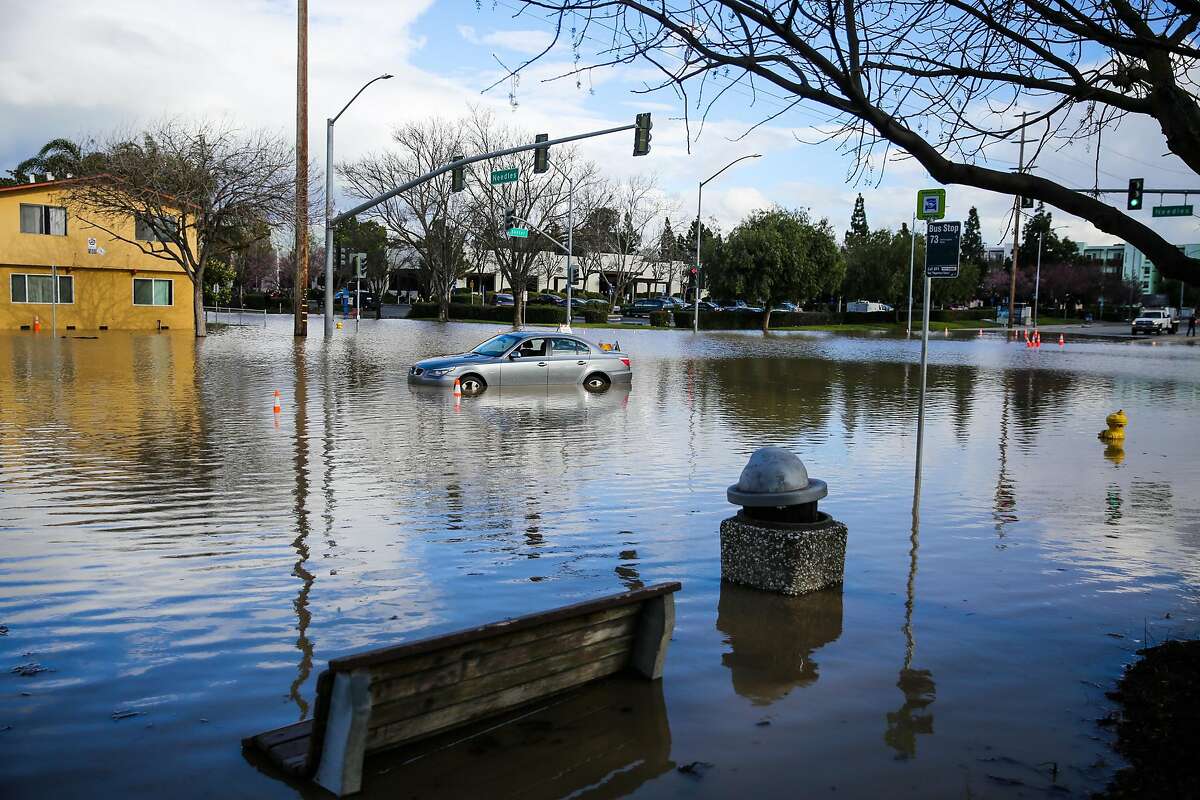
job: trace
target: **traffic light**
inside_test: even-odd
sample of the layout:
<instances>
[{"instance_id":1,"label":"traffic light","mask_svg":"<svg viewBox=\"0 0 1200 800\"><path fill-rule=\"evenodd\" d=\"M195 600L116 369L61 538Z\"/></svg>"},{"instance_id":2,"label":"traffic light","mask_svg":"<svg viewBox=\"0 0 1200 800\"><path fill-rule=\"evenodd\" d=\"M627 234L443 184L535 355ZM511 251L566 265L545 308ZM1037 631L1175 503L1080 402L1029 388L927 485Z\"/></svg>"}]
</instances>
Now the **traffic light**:
<instances>
[{"instance_id":1,"label":"traffic light","mask_svg":"<svg viewBox=\"0 0 1200 800\"><path fill-rule=\"evenodd\" d=\"M367 253L354 253L353 259L355 264L355 277L359 279L364 279L367 277L366 266L366 261Z\"/></svg>"},{"instance_id":2,"label":"traffic light","mask_svg":"<svg viewBox=\"0 0 1200 800\"><path fill-rule=\"evenodd\" d=\"M459 166L452 169L452 192L460 192L464 190L465 186L465 166ZM464 159L462 154L451 156L451 162L456 162Z\"/></svg>"},{"instance_id":3,"label":"traffic light","mask_svg":"<svg viewBox=\"0 0 1200 800\"><path fill-rule=\"evenodd\" d=\"M534 173L544 173L548 171L548 147L542 147L534 149L535 160ZM537 134L535 138L535 142L543 142L549 139L548 134Z\"/></svg>"},{"instance_id":4,"label":"traffic light","mask_svg":"<svg viewBox=\"0 0 1200 800\"><path fill-rule=\"evenodd\" d=\"M505 231L510 230L516 227L515 213L515 209L507 209L505 213Z\"/></svg>"},{"instance_id":5,"label":"traffic light","mask_svg":"<svg viewBox=\"0 0 1200 800\"><path fill-rule=\"evenodd\" d=\"M650 113L641 113L636 116L635 123L635 136L633 154L635 156L642 156L649 153L650 147L652 122Z\"/></svg>"},{"instance_id":6,"label":"traffic light","mask_svg":"<svg viewBox=\"0 0 1200 800\"><path fill-rule=\"evenodd\" d=\"M1034 199L1030 197L1021 196L1021 208L1034 208Z\"/></svg>"},{"instance_id":7,"label":"traffic light","mask_svg":"<svg viewBox=\"0 0 1200 800\"><path fill-rule=\"evenodd\" d=\"M1140 210L1142 206L1144 179L1140 178L1129 179L1127 202L1127 210Z\"/></svg>"}]
</instances>

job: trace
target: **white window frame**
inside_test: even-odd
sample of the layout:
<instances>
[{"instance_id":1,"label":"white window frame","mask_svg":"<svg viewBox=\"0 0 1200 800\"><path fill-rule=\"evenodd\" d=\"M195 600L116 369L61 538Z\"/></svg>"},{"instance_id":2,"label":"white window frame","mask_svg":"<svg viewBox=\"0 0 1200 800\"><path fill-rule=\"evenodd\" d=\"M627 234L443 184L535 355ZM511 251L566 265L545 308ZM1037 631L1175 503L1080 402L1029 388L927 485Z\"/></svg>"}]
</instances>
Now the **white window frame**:
<instances>
[{"instance_id":1,"label":"white window frame","mask_svg":"<svg viewBox=\"0 0 1200 800\"><path fill-rule=\"evenodd\" d=\"M54 275L50 273L22 273L12 272L9 277L9 283L10 303L26 305L73 305L75 296L74 275ZM45 302L39 301L30 301L28 291L28 280L29 276L52 278L57 277L58 281L66 280L71 282L71 301L61 301L60 284L56 281L52 284L54 291L54 300ZM12 279L18 276L26 279L26 300L18 301L14 299L12 289Z\"/></svg>"},{"instance_id":2,"label":"white window frame","mask_svg":"<svg viewBox=\"0 0 1200 800\"><path fill-rule=\"evenodd\" d=\"M132 280L131 285L131 298L133 306L151 308L155 307L162 308L173 307L175 298L174 285L174 279L170 278L143 278L134 276ZM167 304L149 303L138 303L136 299L136 282L140 280L155 282L165 282L171 284L171 303ZM152 298L153 296L153 285L152 287Z\"/></svg>"},{"instance_id":3,"label":"white window frame","mask_svg":"<svg viewBox=\"0 0 1200 800\"><path fill-rule=\"evenodd\" d=\"M26 231L20 228L20 211L19 209L18 229L20 233L30 235L38 235L67 236L69 231L69 218L66 207L44 204L20 203L20 210L27 207L39 209L39 220L42 230L36 231ZM63 233L59 234L52 233L49 229L49 220L48 213L49 209L59 210L63 212Z\"/></svg>"}]
</instances>

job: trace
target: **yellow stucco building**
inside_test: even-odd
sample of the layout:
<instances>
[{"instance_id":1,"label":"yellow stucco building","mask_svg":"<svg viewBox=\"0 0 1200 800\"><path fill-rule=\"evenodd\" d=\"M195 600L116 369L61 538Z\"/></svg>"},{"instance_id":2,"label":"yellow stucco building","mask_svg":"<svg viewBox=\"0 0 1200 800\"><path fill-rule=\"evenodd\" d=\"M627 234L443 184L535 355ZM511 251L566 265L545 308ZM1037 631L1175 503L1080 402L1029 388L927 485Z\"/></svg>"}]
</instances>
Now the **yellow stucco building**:
<instances>
[{"instance_id":1,"label":"yellow stucco building","mask_svg":"<svg viewBox=\"0 0 1200 800\"><path fill-rule=\"evenodd\" d=\"M63 185L53 182L0 188L0 330L24 330L50 333L77 330L114 330L193 329L194 321L192 281L177 263L148 255L131 243L115 238L72 213L62 196ZM104 220L104 224L119 235L135 241L154 236L153 229L130 218L125 221Z\"/></svg>"}]
</instances>

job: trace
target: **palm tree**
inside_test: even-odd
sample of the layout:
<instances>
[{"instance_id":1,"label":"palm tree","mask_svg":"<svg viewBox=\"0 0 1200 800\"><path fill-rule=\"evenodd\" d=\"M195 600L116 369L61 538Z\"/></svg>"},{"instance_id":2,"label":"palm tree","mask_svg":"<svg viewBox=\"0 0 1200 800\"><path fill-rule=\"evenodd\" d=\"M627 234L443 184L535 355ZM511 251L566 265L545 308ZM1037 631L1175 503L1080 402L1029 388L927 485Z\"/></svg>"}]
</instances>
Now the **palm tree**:
<instances>
[{"instance_id":1,"label":"palm tree","mask_svg":"<svg viewBox=\"0 0 1200 800\"><path fill-rule=\"evenodd\" d=\"M10 173L18 182L28 182L31 177L41 180L52 176L55 180L85 174L89 159L83 155L81 146L69 139L59 138L50 141L41 148L36 155L21 162Z\"/></svg>"}]
</instances>

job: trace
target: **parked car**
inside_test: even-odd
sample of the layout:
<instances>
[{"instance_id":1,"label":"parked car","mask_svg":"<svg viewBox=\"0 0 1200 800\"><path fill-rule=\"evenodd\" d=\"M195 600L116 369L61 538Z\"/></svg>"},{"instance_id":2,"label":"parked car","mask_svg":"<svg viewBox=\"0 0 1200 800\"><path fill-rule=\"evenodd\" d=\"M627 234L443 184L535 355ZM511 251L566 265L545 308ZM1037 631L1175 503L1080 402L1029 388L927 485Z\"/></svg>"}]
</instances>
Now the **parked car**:
<instances>
[{"instance_id":1,"label":"parked car","mask_svg":"<svg viewBox=\"0 0 1200 800\"><path fill-rule=\"evenodd\" d=\"M497 306L511 306L515 305L513 295L506 293L497 293L494 298L494 304Z\"/></svg>"},{"instance_id":2,"label":"parked car","mask_svg":"<svg viewBox=\"0 0 1200 800\"><path fill-rule=\"evenodd\" d=\"M625 311L626 315L635 317L642 316L647 316L654 311L671 310L673 307L673 302L666 298L644 298L634 301Z\"/></svg>"},{"instance_id":3,"label":"parked car","mask_svg":"<svg viewBox=\"0 0 1200 800\"><path fill-rule=\"evenodd\" d=\"M531 295L529 299L530 304L552 305L562 307L566 305L566 299L552 294L543 293L541 294Z\"/></svg>"},{"instance_id":4,"label":"parked car","mask_svg":"<svg viewBox=\"0 0 1200 800\"><path fill-rule=\"evenodd\" d=\"M773 311L792 312L792 313L797 312L801 309L794 303L785 301L775 305L772 309Z\"/></svg>"},{"instance_id":5,"label":"parked car","mask_svg":"<svg viewBox=\"0 0 1200 800\"><path fill-rule=\"evenodd\" d=\"M632 379L631 358L616 348L606 350L577 336L557 333L533 332L512 332L498 335L482 343L467 353L424 359L411 366L408 373L409 383L450 388L457 378L464 396L478 395L491 386L583 385L589 391L602 392L614 384L629 385Z\"/></svg>"},{"instance_id":6,"label":"parked car","mask_svg":"<svg viewBox=\"0 0 1200 800\"><path fill-rule=\"evenodd\" d=\"M701 311L717 312L722 310L722 306L719 304L703 298L699 303L699 307Z\"/></svg>"},{"instance_id":7,"label":"parked car","mask_svg":"<svg viewBox=\"0 0 1200 800\"><path fill-rule=\"evenodd\" d=\"M1154 334L1177 333L1178 324L1177 320L1172 318L1171 309L1147 309L1140 312L1131 324L1131 334L1135 336L1141 333Z\"/></svg>"},{"instance_id":8,"label":"parked car","mask_svg":"<svg viewBox=\"0 0 1200 800\"><path fill-rule=\"evenodd\" d=\"M723 311L744 312L760 312L764 309L760 307L748 305L744 300L735 300L732 304L724 306L722 309Z\"/></svg>"}]
</instances>

